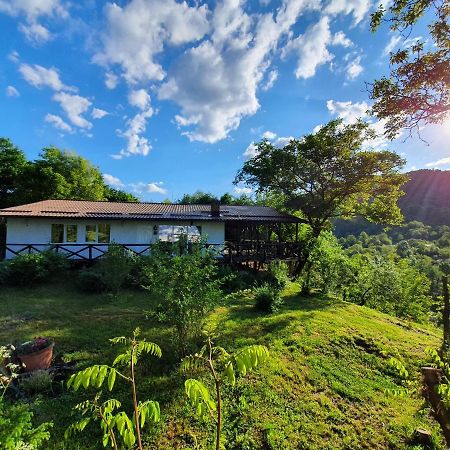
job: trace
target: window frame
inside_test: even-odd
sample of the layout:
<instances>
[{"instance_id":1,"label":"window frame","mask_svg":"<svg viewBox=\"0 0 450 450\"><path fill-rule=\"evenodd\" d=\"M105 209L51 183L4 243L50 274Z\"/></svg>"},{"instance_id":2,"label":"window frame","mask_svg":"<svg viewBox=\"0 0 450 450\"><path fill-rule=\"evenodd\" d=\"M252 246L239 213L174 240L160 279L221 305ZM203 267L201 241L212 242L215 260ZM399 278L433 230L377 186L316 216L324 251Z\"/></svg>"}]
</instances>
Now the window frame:
<instances>
[{"instance_id":1,"label":"window frame","mask_svg":"<svg viewBox=\"0 0 450 450\"><path fill-rule=\"evenodd\" d=\"M109 223L96 223L94 224L85 224L84 231L84 242L87 244L110 244L111 242L111 224ZM99 238L100 233L99 230L100 226L104 226L107 227L107 233L103 233L107 235L108 239L107 241L100 241ZM95 227L95 240L87 240L87 235L88 233L87 228L90 227ZM93 230L89 231L93 233Z\"/></svg>"},{"instance_id":2,"label":"window frame","mask_svg":"<svg viewBox=\"0 0 450 450\"><path fill-rule=\"evenodd\" d=\"M51 223L50 230L50 243L53 244L69 244L78 243L78 224L76 223ZM53 239L53 231L54 227L62 227L62 239L61 241L57 241ZM75 227L75 241L68 241L68 227Z\"/></svg>"},{"instance_id":3,"label":"window frame","mask_svg":"<svg viewBox=\"0 0 450 450\"><path fill-rule=\"evenodd\" d=\"M202 225L188 225L166 224L158 224L158 230L157 235L159 241L166 242L174 243L179 241L179 237L185 235L189 243L197 243L201 241L202 237ZM164 233L164 236L167 236L167 239L162 240L160 231L161 227L172 230L168 233ZM192 228L196 229L198 233L191 233ZM187 232L178 232L182 228ZM175 229L178 231L175 234ZM175 240L175 236L177 239Z\"/></svg>"}]
</instances>

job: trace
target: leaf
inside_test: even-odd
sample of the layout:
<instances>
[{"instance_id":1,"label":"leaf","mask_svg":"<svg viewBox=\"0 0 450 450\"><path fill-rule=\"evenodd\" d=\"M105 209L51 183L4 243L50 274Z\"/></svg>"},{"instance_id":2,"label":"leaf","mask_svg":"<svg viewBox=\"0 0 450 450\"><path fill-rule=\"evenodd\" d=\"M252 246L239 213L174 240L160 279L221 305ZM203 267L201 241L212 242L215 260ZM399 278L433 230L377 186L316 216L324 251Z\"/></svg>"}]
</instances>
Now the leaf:
<instances>
[{"instance_id":1,"label":"leaf","mask_svg":"<svg viewBox=\"0 0 450 450\"><path fill-rule=\"evenodd\" d=\"M160 406L158 402L148 400L138 405L138 409L140 418L141 427L145 427L144 426L147 420L149 420L155 423L160 420Z\"/></svg>"},{"instance_id":2,"label":"leaf","mask_svg":"<svg viewBox=\"0 0 450 450\"><path fill-rule=\"evenodd\" d=\"M197 415L204 416L208 411L210 412L216 411L216 407L215 402L211 400L209 392L205 385L201 382L195 379L189 379L185 381L185 391L190 401L191 405L196 408Z\"/></svg>"},{"instance_id":3,"label":"leaf","mask_svg":"<svg viewBox=\"0 0 450 450\"><path fill-rule=\"evenodd\" d=\"M244 376L249 372L265 361L269 357L269 353L268 349L264 346L260 345L255 345L244 348L231 357L226 366L227 369L229 363L235 363L240 374Z\"/></svg>"},{"instance_id":4,"label":"leaf","mask_svg":"<svg viewBox=\"0 0 450 450\"><path fill-rule=\"evenodd\" d=\"M231 361L228 361L228 362L225 367L225 374L232 385L234 386L236 380L233 365Z\"/></svg>"},{"instance_id":5,"label":"leaf","mask_svg":"<svg viewBox=\"0 0 450 450\"><path fill-rule=\"evenodd\" d=\"M120 365L128 365L130 364L131 356L130 352L128 350L126 353L120 354L116 357L112 364L113 366Z\"/></svg>"},{"instance_id":6,"label":"leaf","mask_svg":"<svg viewBox=\"0 0 450 450\"><path fill-rule=\"evenodd\" d=\"M81 385L86 389L91 385L95 387L101 387L104 380L109 369L109 367L104 365L95 365L87 368L72 375L67 382L67 386L73 388L76 392Z\"/></svg>"},{"instance_id":7,"label":"leaf","mask_svg":"<svg viewBox=\"0 0 450 450\"><path fill-rule=\"evenodd\" d=\"M114 369L110 369L110 372L108 378L108 388L110 392L113 389L116 378L116 370Z\"/></svg>"}]
</instances>

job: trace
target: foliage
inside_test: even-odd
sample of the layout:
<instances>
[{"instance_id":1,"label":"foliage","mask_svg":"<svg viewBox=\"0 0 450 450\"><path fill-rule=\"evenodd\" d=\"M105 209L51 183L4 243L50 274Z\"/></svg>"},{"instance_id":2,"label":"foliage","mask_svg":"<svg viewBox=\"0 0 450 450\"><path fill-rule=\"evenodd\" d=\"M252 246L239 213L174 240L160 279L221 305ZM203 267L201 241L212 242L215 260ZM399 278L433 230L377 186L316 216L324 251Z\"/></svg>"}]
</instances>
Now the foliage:
<instances>
[{"instance_id":1,"label":"foliage","mask_svg":"<svg viewBox=\"0 0 450 450\"><path fill-rule=\"evenodd\" d=\"M83 418L69 427L64 435L67 439L73 432L82 432L91 420L100 420L100 425L103 432L102 444L105 448L109 444L117 450L119 446L116 435L119 435L127 448L133 448L137 442L138 449L142 450L141 431L147 421L158 422L160 418L160 408L158 402L150 401L138 402L136 388L135 367L143 354L148 354L160 358L162 354L160 347L152 342L148 342L144 339L138 340L141 331L137 327L130 338L122 336L110 339L113 344L123 344L127 346L127 350L123 353L117 355L111 367L106 365L93 365L71 376L67 384L75 390L81 387L87 390L89 386L99 389L106 380L109 391L113 390L117 376L131 385L132 391L133 415L131 419L125 411L113 412L122 406L117 399L110 399L100 404L101 392L97 394L93 400L88 400L75 406L76 410L80 411ZM126 372L120 371L115 367L128 368Z\"/></svg>"},{"instance_id":2,"label":"foliage","mask_svg":"<svg viewBox=\"0 0 450 450\"><path fill-rule=\"evenodd\" d=\"M392 369L396 375L401 384L401 388L396 388L385 391L395 396L412 395L416 395L419 390L419 385L417 377L409 372L405 365L404 361L402 359L394 357L390 357L387 363L388 367Z\"/></svg>"},{"instance_id":3,"label":"foliage","mask_svg":"<svg viewBox=\"0 0 450 450\"><path fill-rule=\"evenodd\" d=\"M212 253L202 248L201 244L192 246L188 252L180 254L180 247L175 243L169 253L163 247L153 246L150 264L143 268L146 280L144 287L164 300L154 312L159 320L167 324L175 329L178 347L182 355L186 354L191 339L198 336L202 327L207 313L216 305L221 294L220 287L220 281L217 277L217 265Z\"/></svg>"},{"instance_id":4,"label":"foliage","mask_svg":"<svg viewBox=\"0 0 450 450\"><path fill-rule=\"evenodd\" d=\"M24 343L19 346L14 352L18 355L25 355L33 353L44 349L52 345L53 345L53 340L43 337L37 337L32 340Z\"/></svg>"},{"instance_id":5,"label":"foliage","mask_svg":"<svg viewBox=\"0 0 450 450\"><path fill-rule=\"evenodd\" d=\"M131 271L133 264L133 258L125 248L118 244L113 243L109 245L108 250L101 258L96 269L100 275L102 282L106 289L108 291L114 295L116 295L124 284Z\"/></svg>"},{"instance_id":6,"label":"foliage","mask_svg":"<svg viewBox=\"0 0 450 450\"><path fill-rule=\"evenodd\" d=\"M223 205L250 205L254 204L253 200L248 196L244 194L237 197L230 195L232 194L226 193L219 197L215 196L214 194L201 191L197 191L192 194L184 194L181 199L178 200L177 203L182 204L209 204L218 202Z\"/></svg>"},{"instance_id":7,"label":"foliage","mask_svg":"<svg viewBox=\"0 0 450 450\"><path fill-rule=\"evenodd\" d=\"M27 254L23 255L20 255L10 260L4 261L2 264L3 268L0 272L2 277L1 281L2 283L16 286L24 286L29 287L41 282L47 278L49 274L49 272L45 264L44 255L40 254Z\"/></svg>"},{"instance_id":8,"label":"foliage","mask_svg":"<svg viewBox=\"0 0 450 450\"><path fill-rule=\"evenodd\" d=\"M276 313L282 305L283 303L279 290L273 287L268 284L263 285L258 287L253 288L253 293L255 300L255 308L261 311L269 313Z\"/></svg>"},{"instance_id":9,"label":"foliage","mask_svg":"<svg viewBox=\"0 0 450 450\"><path fill-rule=\"evenodd\" d=\"M103 292L107 289L101 272L99 271L97 266L92 266L94 267L84 269L79 271L76 278L76 283L79 289L83 292L98 294Z\"/></svg>"},{"instance_id":10,"label":"foliage","mask_svg":"<svg viewBox=\"0 0 450 450\"><path fill-rule=\"evenodd\" d=\"M112 188L108 186L105 186L104 195L106 200L112 202L137 202L140 200L132 194L118 189Z\"/></svg>"},{"instance_id":11,"label":"foliage","mask_svg":"<svg viewBox=\"0 0 450 450\"><path fill-rule=\"evenodd\" d=\"M22 377L20 381L20 386L22 390L26 393L30 395L47 393L52 390L53 380L53 375L47 370L37 370L32 372L26 377Z\"/></svg>"},{"instance_id":12,"label":"foliage","mask_svg":"<svg viewBox=\"0 0 450 450\"><path fill-rule=\"evenodd\" d=\"M221 446L222 414L222 397L221 390L223 382L227 380L234 386L236 382L236 372L244 376L261 364L270 356L268 350L265 346L259 345L248 346L238 351L233 355L230 355L224 348L215 346L210 336L208 334L206 343L198 353L189 356L183 359L181 367L182 371L186 372L200 369L207 370L211 376L214 382L216 399L213 400L206 385L197 379L187 379L185 382L185 392L191 404L195 409L197 416L202 418L209 414L214 420L216 428L216 450L220 450Z\"/></svg>"},{"instance_id":13,"label":"foliage","mask_svg":"<svg viewBox=\"0 0 450 450\"><path fill-rule=\"evenodd\" d=\"M16 191L19 185L19 176L26 164L26 158L24 152L19 149L7 138L0 138L0 209L15 205L15 199Z\"/></svg>"},{"instance_id":14,"label":"foliage","mask_svg":"<svg viewBox=\"0 0 450 450\"><path fill-rule=\"evenodd\" d=\"M372 15L371 27L374 32L383 21L388 22L392 31L400 33L405 41L409 37L413 27L423 16L434 17L428 27L434 45L428 45L423 38L417 39L411 47L399 49L390 55L391 74L375 81L370 87L370 96L375 102L371 111L380 119L387 119L385 132L388 138L394 139L402 128L418 130L425 125L432 123L442 123L447 116L450 109L450 96L448 88L450 81L450 26L449 22L450 10L447 0L415 0L409 1L395 0L389 4L387 11L381 2L377 11Z\"/></svg>"}]
</instances>

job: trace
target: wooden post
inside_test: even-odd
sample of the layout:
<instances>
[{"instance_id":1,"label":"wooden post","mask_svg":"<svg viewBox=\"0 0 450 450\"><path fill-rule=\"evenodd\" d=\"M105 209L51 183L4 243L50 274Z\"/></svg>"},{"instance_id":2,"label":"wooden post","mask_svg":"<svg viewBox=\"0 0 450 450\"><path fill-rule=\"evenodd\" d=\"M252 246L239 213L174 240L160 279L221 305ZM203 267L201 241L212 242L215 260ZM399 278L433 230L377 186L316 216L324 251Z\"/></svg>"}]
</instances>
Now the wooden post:
<instances>
[{"instance_id":1,"label":"wooden post","mask_svg":"<svg viewBox=\"0 0 450 450\"><path fill-rule=\"evenodd\" d=\"M437 391L437 387L442 381L443 374L442 369L430 367L422 367L422 382L423 380L422 393L423 397L428 401L431 407L433 416L439 424L444 435L447 447L450 447L450 414L448 410L441 401L441 398Z\"/></svg>"},{"instance_id":2,"label":"wooden post","mask_svg":"<svg viewBox=\"0 0 450 450\"><path fill-rule=\"evenodd\" d=\"M443 312L443 338L442 351L444 355L449 349L450 339L450 304L449 295L448 278L447 274L442 277L443 289L443 299L444 303Z\"/></svg>"}]
</instances>

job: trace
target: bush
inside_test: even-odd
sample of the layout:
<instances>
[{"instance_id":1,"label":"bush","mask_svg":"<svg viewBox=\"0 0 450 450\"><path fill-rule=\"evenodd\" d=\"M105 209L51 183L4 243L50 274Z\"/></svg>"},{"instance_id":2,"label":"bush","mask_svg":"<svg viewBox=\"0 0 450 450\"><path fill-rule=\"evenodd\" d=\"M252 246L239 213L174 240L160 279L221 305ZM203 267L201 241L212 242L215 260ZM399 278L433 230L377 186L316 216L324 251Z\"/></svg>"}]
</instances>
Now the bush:
<instances>
[{"instance_id":1,"label":"bush","mask_svg":"<svg viewBox=\"0 0 450 450\"><path fill-rule=\"evenodd\" d=\"M45 257L41 254L27 254L18 256L13 259L3 262L3 267L0 271L3 283L16 286L32 286L46 279L49 273L45 263Z\"/></svg>"},{"instance_id":2,"label":"bush","mask_svg":"<svg viewBox=\"0 0 450 450\"><path fill-rule=\"evenodd\" d=\"M51 437L48 429L54 424L50 423L43 423L37 427L33 427L32 422L33 413L30 411L30 407L24 403L6 404L5 400L0 395L0 440L1 448L5 450L32 449L36 449L43 448L43 443Z\"/></svg>"},{"instance_id":3,"label":"bush","mask_svg":"<svg viewBox=\"0 0 450 450\"><path fill-rule=\"evenodd\" d=\"M266 283L261 286L255 287L253 290L255 301L255 308L261 311L269 313L274 313L278 311L282 305L283 301L280 295L280 291L274 288L270 285Z\"/></svg>"},{"instance_id":4,"label":"bush","mask_svg":"<svg viewBox=\"0 0 450 450\"><path fill-rule=\"evenodd\" d=\"M53 381L53 377L51 373L47 370L37 370L32 372L26 377L22 377L20 381L20 386L23 390L23 391L29 395L42 394L50 392L52 389Z\"/></svg>"},{"instance_id":5,"label":"bush","mask_svg":"<svg viewBox=\"0 0 450 450\"><path fill-rule=\"evenodd\" d=\"M70 263L66 256L60 253L56 253L55 251L51 250L47 250L40 253L43 257L43 263L44 267L48 272L49 274L54 275L60 275L70 268Z\"/></svg>"},{"instance_id":6,"label":"bush","mask_svg":"<svg viewBox=\"0 0 450 450\"><path fill-rule=\"evenodd\" d=\"M80 290L84 292L90 293L94 293L98 294L106 291L106 286L103 280L102 274L98 271L97 267L92 267L94 268L84 269L79 272L77 278L77 285Z\"/></svg>"}]
</instances>

